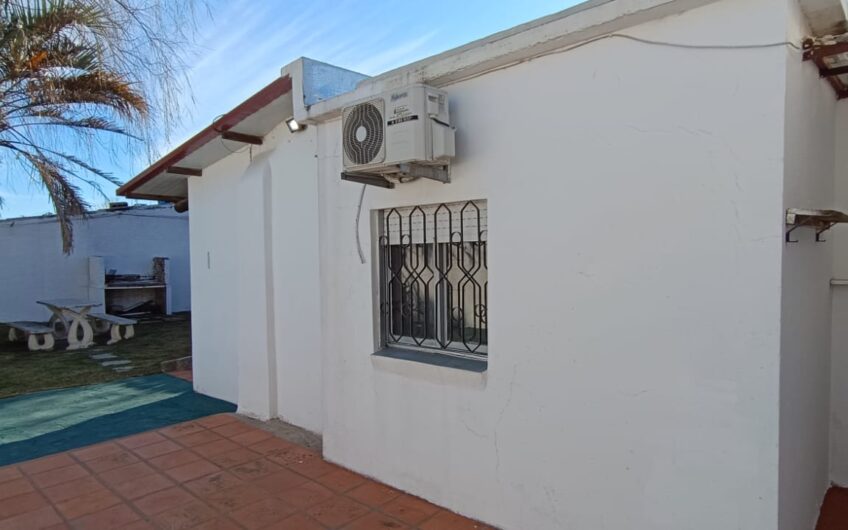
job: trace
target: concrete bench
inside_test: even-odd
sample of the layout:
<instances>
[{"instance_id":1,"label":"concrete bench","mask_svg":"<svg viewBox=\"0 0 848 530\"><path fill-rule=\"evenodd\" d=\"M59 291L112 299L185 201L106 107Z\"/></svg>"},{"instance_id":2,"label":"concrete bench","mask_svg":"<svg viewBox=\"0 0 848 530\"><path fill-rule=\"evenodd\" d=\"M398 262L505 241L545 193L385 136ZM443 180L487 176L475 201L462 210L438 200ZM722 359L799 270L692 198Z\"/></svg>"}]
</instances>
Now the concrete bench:
<instances>
[{"instance_id":1,"label":"concrete bench","mask_svg":"<svg viewBox=\"0 0 848 530\"><path fill-rule=\"evenodd\" d=\"M107 344L113 344L118 342L123 339L131 339L134 335L134 326L137 322L136 320L105 313L89 313L87 316L93 320L95 330L103 332L109 331L111 335Z\"/></svg>"},{"instance_id":2,"label":"concrete bench","mask_svg":"<svg viewBox=\"0 0 848 530\"><path fill-rule=\"evenodd\" d=\"M8 338L10 342L18 341L20 334L21 338L26 337L28 349L31 351L52 350L55 344L52 327L41 322L23 321L18 321L14 322L4 322L9 328Z\"/></svg>"}]
</instances>

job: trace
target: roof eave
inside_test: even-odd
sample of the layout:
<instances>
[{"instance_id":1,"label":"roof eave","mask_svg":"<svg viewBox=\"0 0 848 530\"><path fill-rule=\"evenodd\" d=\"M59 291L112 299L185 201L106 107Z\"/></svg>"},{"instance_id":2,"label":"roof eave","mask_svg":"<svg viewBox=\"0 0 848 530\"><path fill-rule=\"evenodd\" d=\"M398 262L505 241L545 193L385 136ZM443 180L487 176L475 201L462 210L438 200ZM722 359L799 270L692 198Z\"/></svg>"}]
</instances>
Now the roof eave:
<instances>
[{"instance_id":1,"label":"roof eave","mask_svg":"<svg viewBox=\"0 0 848 530\"><path fill-rule=\"evenodd\" d=\"M213 140L221 136L226 132L239 132L234 129L246 118L258 112L279 98L291 92L292 88L292 80L290 76L286 75L280 77L247 99L212 123L130 180L118 188L117 194L130 198L167 201L175 202L187 198L182 196L155 195L136 191L140 187L157 176L168 171L171 167L177 167L181 160ZM204 168L190 168L189 169L201 170Z\"/></svg>"}]
</instances>

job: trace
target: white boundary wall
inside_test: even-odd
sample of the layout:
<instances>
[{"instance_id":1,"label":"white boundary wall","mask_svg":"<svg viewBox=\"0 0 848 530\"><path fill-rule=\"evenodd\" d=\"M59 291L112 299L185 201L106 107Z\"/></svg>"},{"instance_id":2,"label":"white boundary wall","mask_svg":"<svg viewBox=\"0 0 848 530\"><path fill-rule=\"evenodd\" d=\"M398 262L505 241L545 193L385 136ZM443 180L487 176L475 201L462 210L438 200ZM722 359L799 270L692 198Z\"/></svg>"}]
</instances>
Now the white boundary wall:
<instances>
[{"instance_id":1,"label":"white boundary wall","mask_svg":"<svg viewBox=\"0 0 848 530\"><path fill-rule=\"evenodd\" d=\"M74 220L74 250L69 256L63 255L60 232L54 217L34 217L0 220L0 321L27 320L46 321L50 316L50 311L34 302L43 299L72 298L90 298L89 256L102 256L105 270L115 269L122 274L150 274L153 257L168 257L170 270L171 308L173 312L191 310L189 268L188 214L179 214L169 205L158 207L137 207L120 211L94 211L88 219Z\"/></svg>"}]
</instances>

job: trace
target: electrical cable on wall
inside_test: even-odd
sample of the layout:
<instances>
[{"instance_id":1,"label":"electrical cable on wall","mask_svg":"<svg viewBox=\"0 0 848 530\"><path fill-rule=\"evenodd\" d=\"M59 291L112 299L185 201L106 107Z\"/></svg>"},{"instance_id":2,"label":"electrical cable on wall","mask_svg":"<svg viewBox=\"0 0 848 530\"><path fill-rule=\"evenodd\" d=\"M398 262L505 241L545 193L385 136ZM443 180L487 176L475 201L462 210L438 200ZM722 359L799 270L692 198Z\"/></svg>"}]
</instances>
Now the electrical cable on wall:
<instances>
[{"instance_id":1,"label":"electrical cable on wall","mask_svg":"<svg viewBox=\"0 0 848 530\"><path fill-rule=\"evenodd\" d=\"M362 246L360 236L360 221L361 213L363 205L364 197L367 185L363 184L360 195L357 211L355 223L356 242L360 260L362 264L366 264L366 258Z\"/></svg>"},{"instance_id":2,"label":"electrical cable on wall","mask_svg":"<svg viewBox=\"0 0 848 530\"><path fill-rule=\"evenodd\" d=\"M799 52L803 51L801 46L790 41L781 41L768 43L738 44L691 44L652 40L621 33L612 33L597 37L565 47L542 53L487 70L456 79L451 80L451 83L473 79L481 76L540 58L568 52L607 39L619 38L647 45L662 47L698 50L714 50L712 51L763 49L782 47L789 47Z\"/></svg>"}]
</instances>

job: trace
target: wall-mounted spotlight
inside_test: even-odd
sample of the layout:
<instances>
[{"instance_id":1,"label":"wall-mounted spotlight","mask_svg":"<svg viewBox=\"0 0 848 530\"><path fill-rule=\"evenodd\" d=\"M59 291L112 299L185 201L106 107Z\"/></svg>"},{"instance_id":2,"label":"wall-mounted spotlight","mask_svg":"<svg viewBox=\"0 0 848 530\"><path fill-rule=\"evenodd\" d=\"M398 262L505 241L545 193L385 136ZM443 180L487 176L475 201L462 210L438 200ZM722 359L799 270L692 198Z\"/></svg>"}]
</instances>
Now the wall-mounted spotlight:
<instances>
[{"instance_id":1,"label":"wall-mounted spotlight","mask_svg":"<svg viewBox=\"0 0 848 530\"><path fill-rule=\"evenodd\" d=\"M306 128L306 124L302 124L295 120L295 118L291 117L285 121L287 127L291 133L300 132Z\"/></svg>"}]
</instances>

